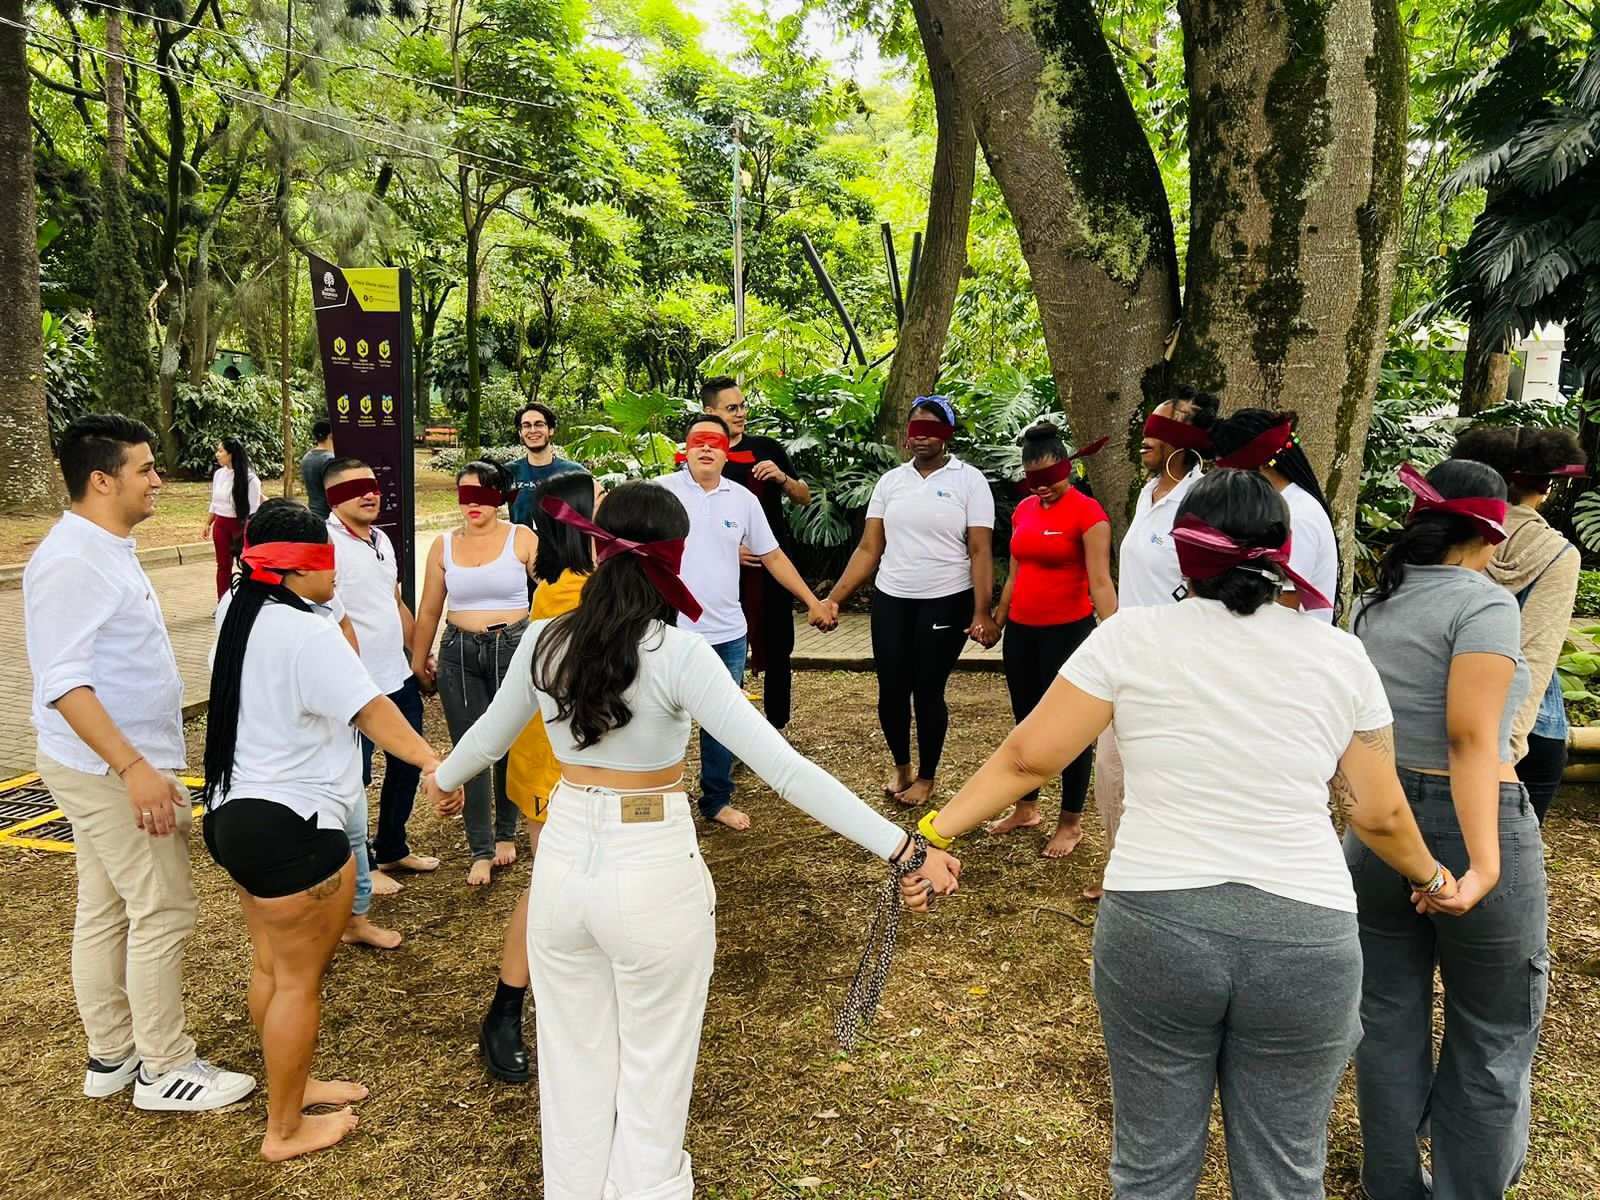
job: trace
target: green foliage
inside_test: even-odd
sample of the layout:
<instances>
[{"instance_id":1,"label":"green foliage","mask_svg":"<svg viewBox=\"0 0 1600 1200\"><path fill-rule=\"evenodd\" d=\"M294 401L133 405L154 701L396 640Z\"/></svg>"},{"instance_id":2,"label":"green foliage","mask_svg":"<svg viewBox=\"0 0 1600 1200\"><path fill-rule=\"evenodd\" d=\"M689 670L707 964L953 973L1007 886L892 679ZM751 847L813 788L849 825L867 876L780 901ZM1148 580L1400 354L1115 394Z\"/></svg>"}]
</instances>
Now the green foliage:
<instances>
[{"instance_id":1,"label":"green foliage","mask_svg":"<svg viewBox=\"0 0 1600 1200\"><path fill-rule=\"evenodd\" d=\"M144 309L147 290L136 258L137 246L123 182L106 161L101 173L102 214L95 231L96 256L99 266L95 304L98 408L135 417L155 426L155 367L151 352L149 326Z\"/></svg>"},{"instance_id":2,"label":"green foliage","mask_svg":"<svg viewBox=\"0 0 1600 1200\"><path fill-rule=\"evenodd\" d=\"M1600 554L1600 491L1589 491L1580 496L1573 506L1571 517L1573 528L1585 550L1592 554Z\"/></svg>"},{"instance_id":3,"label":"green foliage","mask_svg":"<svg viewBox=\"0 0 1600 1200\"><path fill-rule=\"evenodd\" d=\"M254 470L263 478L281 474L283 457L280 381L264 374L234 381L209 373L198 387L181 381L176 387L174 426L181 448L178 469L198 477L209 476L215 468L214 449L223 436L234 436L244 444ZM292 420L297 446L307 445L311 423L326 411L322 387L304 373L297 372L291 379Z\"/></svg>"},{"instance_id":4,"label":"green foliage","mask_svg":"<svg viewBox=\"0 0 1600 1200\"><path fill-rule=\"evenodd\" d=\"M1587 616L1600 616L1600 571L1585 570L1580 572L1578 589L1574 606L1575 613Z\"/></svg>"},{"instance_id":5,"label":"green foliage","mask_svg":"<svg viewBox=\"0 0 1600 1200\"><path fill-rule=\"evenodd\" d=\"M1556 668L1564 699L1569 704L1600 704L1600 696L1591 691L1591 685L1598 682L1595 677L1600 674L1600 655L1592 650L1579 647L1569 637L1563 644ZM1600 625L1583 628L1579 632L1589 639L1600 634Z\"/></svg>"},{"instance_id":6,"label":"green foliage","mask_svg":"<svg viewBox=\"0 0 1600 1200\"><path fill-rule=\"evenodd\" d=\"M95 400L93 380L96 362L93 334L81 314L71 313L59 317L46 309L42 314L45 395L52 443L56 443L71 421L91 411Z\"/></svg>"}]
</instances>

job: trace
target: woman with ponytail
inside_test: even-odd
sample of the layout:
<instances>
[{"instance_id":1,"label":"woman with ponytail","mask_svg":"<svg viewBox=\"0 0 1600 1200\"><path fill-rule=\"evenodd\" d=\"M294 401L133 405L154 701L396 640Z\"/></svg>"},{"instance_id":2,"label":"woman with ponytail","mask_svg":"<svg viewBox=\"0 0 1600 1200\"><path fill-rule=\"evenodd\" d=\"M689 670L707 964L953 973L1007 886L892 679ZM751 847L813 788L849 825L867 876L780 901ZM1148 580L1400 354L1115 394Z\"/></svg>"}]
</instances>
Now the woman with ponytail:
<instances>
[{"instance_id":1,"label":"woman with ponytail","mask_svg":"<svg viewBox=\"0 0 1600 1200\"><path fill-rule=\"evenodd\" d=\"M607 1196L691 1200L694 1184L683 1140L715 944L715 888L698 851L694 812L681 780L691 720L697 721L791 804L903 871L921 870L914 906L925 903L928 891L953 892L959 863L885 820L826 772L798 754L747 700L705 638L675 627L678 613L697 620L702 609L678 575L690 518L675 494L649 483L634 481L610 493L592 521L553 495L540 500L545 512L595 538L597 563L573 612L531 624L493 702L426 783L443 813L458 807L443 795L500 758L533 717L540 714L561 772L532 871L528 948L536 1010L544 1196L549 1200L600 1200Z\"/></svg>"},{"instance_id":2,"label":"woman with ponytail","mask_svg":"<svg viewBox=\"0 0 1600 1200\"><path fill-rule=\"evenodd\" d=\"M1293 562L1298 572L1310 580L1326 596L1337 599L1340 582L1340 561L1331 510L1315 473L1295 433L1299 417L1294 413L1247 407L1233 413L1211 427L1217 467L1258 471L1281 493L1291 512ZM1312 614L1332 624L1334 609L1321 609ZM1286 599L1294 597L1294 592L1285 592Z\"/></svg>"},{"instance_id":3,"label":"woman with ponytail","mask_svg":"<svg viewBox=\"0 0 1600 1200\"><path fill-rule=\"evenodd\" d=\"M1499 1197L1517 1181L1526 1151L1530 1116L1530 1075L1547 993L1547 886L1539 824L1513 762L1511 725L1529 689L1516 600L1483 572L1505 537L1506 483L1496 470L1479 462L1451 458L1422 476L1407 464L1400 479L1417 498L1403 530L1380 562L1376 589L1362 598L1352 625L1381 676L1394 716L1395 754L1410 807L1433 853L1460 879L1455 898L1418 898L1400 875L1347 835L1345 849L1356 892L1363 956L1362 1041L1356 1055L1357 1094L1364 1146L1362 1182L1371 1200L1415 1200L1430 1192L1417 1141L1431 1128L1432 1194L1442 1197ZM1435 1066L1432 1038L1435 963L1443 982L1444 1040Z\"/></svg>"},{"instance_id":4,"label":"woman with ponytail","mask_svg":"<svg viewBox=\"0 0 1600 1200\"><path fill-rule=\"evenodd\" d=\"M1514 594L1521 611L1521 648L1530 672L1530 688L1512 723L1512 747L1519 779L1527 788L1541 826L1559 788L1567 760L1568 725L1557 663L1571 623L1581 564L1579 552L1540 515L1554 483L1587 474L1587 457L1573 432L1563 428L1483 427L1467 430L1459 439L1450 456L1485 463L1500 473L1508 488L1506 540L1497 547L1487 569L1488 576Z\"/></svg>"},{"instance_id":5,"label":"woman with ponytail","mask_svg":"<svg viewBox=\"0 0 1600 1200\"><path fill-rule=\"evenodd\" d=\"M358 1122L349 1105L365 1097L366 1089L352 1082L311 1080L309 1069L317 1035L322 977L351 914L356 875L346 830L350 806L365 803L356 728L393 756L431 770L439 759L369 676L338 626L312 611L334 597L334 554L325 522L298 504L285 503L262 510L249 524L242 557L243 573L222 623L213 665L205 745L204 839L209 852L235 882L250 934L254 959L248 995L250 1015L261 1039L267 1072L268 1118L260 1153L274 1162L324 1149L344 1138ZM306 1116L305 1108L340 1105L334 1112Z\"/></svg>"},{"instance_id":6,"label":"woman with ponytail","mask_svg":"<svg viewBox=\"0 0 1600 1200\"><path fill-rule=\"evenodd\" d=\"M214 449L218 469L213 474L210 503L202 537L213 542L216 564L216 585L218 599L228 593L246 522L262 503L262 486L259 478L250 466L248 452L240 439L226 435Z\"/></svg>"},{"instance_id":7,"label":"woman with ponytail","mask_svg":"<svg viewBox=\"0 0 1600 1200\"><path fill-rule=\"evenodd\" d=\"M1004 669L1015 720L1023 721L1041 699L1061 667L1096 625L1116 613L1117 601L1110 568L1111 529L1102 505L1073 486L1073 463L1101 450L1106 438L1071 454L1054 424L1044 420L1023 433L1021 443L1027 497L1013 510L1009 571L994 618L1003 632ZM1093 764L1093 748L1078 756L1061 774L1062 796L1058 825L1043 850L1045 857L1064 858L1073 853L1082 837L1082 816ZM1022 798L1008 817L990 827L995 834L1037 826L1041 820L1038 792Z\"/></svg>"}]
</instances>

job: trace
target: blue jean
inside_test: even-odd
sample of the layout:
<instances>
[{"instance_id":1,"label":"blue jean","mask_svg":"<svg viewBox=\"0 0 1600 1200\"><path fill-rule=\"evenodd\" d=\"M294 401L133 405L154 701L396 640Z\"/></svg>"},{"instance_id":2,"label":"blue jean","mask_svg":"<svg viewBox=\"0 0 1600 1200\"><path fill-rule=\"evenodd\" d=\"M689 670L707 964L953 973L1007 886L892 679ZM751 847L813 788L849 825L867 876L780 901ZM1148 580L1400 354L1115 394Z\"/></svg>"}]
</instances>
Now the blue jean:
<instances>
[{"instance_id":1,"label":"blue jean","mask_svg":"<svg viewBox=\"0 0 1600 1200\"><path fill-rule=\"evenodd\" d=\"M412 811L422 769L385 751L385 773L380 795L378 828L377 835L371 846L371 865L399 862L411 853L406 836L406 826ZM423 733L423 700L416 676L410 676L402 686L388 696L418 735ZM374 744L362 734L361 741L363 757L363 785L370 784Z\"/></svg>"},{"instance_id":2,"label":"blue jean","mask_svg":"<svg viewBox=\"0 0 1600 1200\"><path fill-rule=\"evenodd\" d=\"M352 915L365 916L370 909L372 897L371 870L368 855L368 826L369 820L367 795L364 790L351 806L347 813L346 831L356 868L356 887L352 905Z\"/></svg>"},{"instance_id":3,"label":"blue jean","mask_svg":"<svg viewBox=\"0 0 1600 1200\"><path fill-rule=\"evenodd\" d=\"M1501 874L1496 889L1462 918L1418 915L1410 903L1408 883L1349 833L1344 847L1357 895L1364 966L1361 1017L1365 1035L1355 1056L1363 1149L1362 1182L1372 1200L1499 1200L1520 1176L1529 1140L1531 1070L1548 992L1547 881L1538 821L1521 784L1501 783L1499 819ZM1449 778L1402 770L1399 774L1425 842L1442 863L1460 876L1469 862L1452 801ZM1444 1032L1437 1065L1431 1049L1435 964L1444 985ZM1433 1179L1431 1193L1422 1172L1418 1140L1431 1135Z\"/></svg>"},{"instance_id":4,"label":"blue jean","mask_svg":"<svg viewBox=\"0 0 1600 1200\"><path fill-rule=\"evenodd\" d=\"M733 794L732 774L734 759L732 752L718 742L702 729L700 735L701 768L699 810L705 819L710 820L731 802ZM748 640L740 638L734 641L716 645L712 647L727 668L734 681L742 687Z\"/></svg>"}]
</instances>

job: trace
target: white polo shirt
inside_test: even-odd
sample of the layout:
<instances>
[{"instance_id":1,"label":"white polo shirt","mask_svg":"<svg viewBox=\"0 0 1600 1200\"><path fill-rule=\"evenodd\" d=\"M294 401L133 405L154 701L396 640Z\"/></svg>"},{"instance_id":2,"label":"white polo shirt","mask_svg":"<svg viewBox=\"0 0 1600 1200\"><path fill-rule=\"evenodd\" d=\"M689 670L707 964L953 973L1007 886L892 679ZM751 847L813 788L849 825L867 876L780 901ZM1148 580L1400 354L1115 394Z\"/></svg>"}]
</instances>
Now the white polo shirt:
<instances>
[{"instance_id":1,"label":"white polo shirt","mask_svg":"<svg viewBox=\"0 0 1600 1200\"><path fill-rule=\"evenodd\" d=\"M1331 601L1338 603L1338 565L1336 540L1329 518L1313 495L1291 481L1280 494L1291 512L1291 543L1290 566ZM1332 624L1334 613L1331 609L1300 610L1308 615Z\"/></svg>"},{"instance_id":2,"label":"white polo shirt","mask_svg":"<svg viewBox=\"0 0 1600 1200\"><path fill-rule=\"evenodd\" d=\"M325 829L343 829L352 806L365 796L361 783L361 757L352 719L367 703L382 694L338 628L328 617L271 601L263 606L251 629L242 668L234 766L229 792L219 802L241 796L278 802Z\"/></svg>"},{"instance_id":3,"label":"white polo shirt","mask_svg":"<svg viewBox=\"0 0 1600 1200\"><path fill-rule=\"evenodd\" d=\"M653 481L676 495L689 514L690 528L679 574L704 611L699 621L691 622L681 614L677 626L700 634L714 646L736 641L748 633L740 599L740 562L738 550L741 544L760 557L780 548L754 492L723 477L710 492L701 487L685 468Z\"/></svg>"},{"instance_id":4,"label":"white polo shirt","mask_svg":"<svg viewBox=\"0 0 1600 1200\"><path fill-rule=\"evenodd\" d=\"M886 472L874 486L866 516L884 520L885 547L874 585L888 596L909 599L935 599L956 594L972 588L971 564L968 551L969 527L993 528L995 517L993 494L982 472L950 455L945 465L925 478L910 461Z\"/></svg>"},{"instance_id":5,"label":"white polo shirt","mask_svg":"<svg viewBox=\"0 0 1600 1200\"><path fill-rule=\"evenodd\" d=\"M1119 556L1118 603L1121 608L1148 607L1175 603L1174 591L1184 583L1171 534L1179 505L1186 494L1202 476L1198 465L1186 475L1159 502L1152 497L1159 477L1152 478L1141 491L1134 516L1122 541Z\"/></svg>"},{"instance_id":6,"label":"white polo shirt","mask_svg":"<svg viewBox=\"0 0 1600 1200\"><path fill-rule=\"evenodd\" d=\"M326 521L336 557L336 597L355 629L362 663L384 694L391 694L404 686L411 673L397 602L398 563L392 543L383 530L372 526L372 541L357 536L334 514Z\"/></svg>"},{"instance_id":7,"label":"white polo shirt","mask_svg":"<svg viewBox=\"0 0 1600 1200\"><path fill-rule=\"evenodd\" d=\"M105 775L109 765L82 741L52 704L79 686L89 686L126 739L157 770L182 768L186 754L182 726L183 685L154 587L137 559L133 539L121 537L68 510L36 549L23 574L25 644L33 679L32 714L39 752L76 771Z\"/></svg>"}]
</instances>

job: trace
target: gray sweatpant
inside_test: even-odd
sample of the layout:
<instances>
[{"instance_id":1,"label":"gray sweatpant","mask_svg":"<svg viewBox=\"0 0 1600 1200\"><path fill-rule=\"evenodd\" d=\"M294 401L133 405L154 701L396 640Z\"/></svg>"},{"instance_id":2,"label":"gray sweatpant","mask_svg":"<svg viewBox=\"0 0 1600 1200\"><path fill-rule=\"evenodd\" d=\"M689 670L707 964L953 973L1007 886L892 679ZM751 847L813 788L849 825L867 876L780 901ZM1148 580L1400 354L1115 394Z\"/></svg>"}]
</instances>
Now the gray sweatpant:
<instances>
[{"instance_id":1,"label":"gray sweatpant","mask_svg":"<svg viewBox=\"0 0 1600 1200\"><path fill-rule=\"evenodd\" d=\"M1151 892L1107 891L1094 933L1094 984L1110 1066L1114 1113L1111 1183L1116 1200L1193 1200L1202 1170L1213 1094L1219 1091L1234 1200L1323 1200L1329 1116L1338 1082L1360 1035L1359 1004L1362 965L1355 914L1285 899L1242 884L1227 884L1208 888Z\"/></svg>"}]
</instances>

